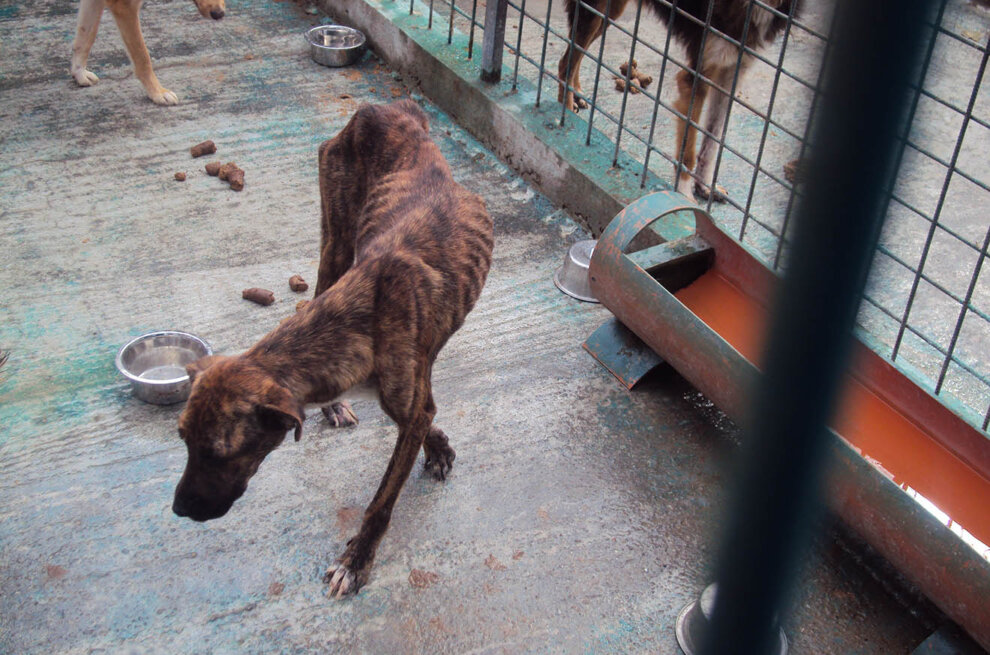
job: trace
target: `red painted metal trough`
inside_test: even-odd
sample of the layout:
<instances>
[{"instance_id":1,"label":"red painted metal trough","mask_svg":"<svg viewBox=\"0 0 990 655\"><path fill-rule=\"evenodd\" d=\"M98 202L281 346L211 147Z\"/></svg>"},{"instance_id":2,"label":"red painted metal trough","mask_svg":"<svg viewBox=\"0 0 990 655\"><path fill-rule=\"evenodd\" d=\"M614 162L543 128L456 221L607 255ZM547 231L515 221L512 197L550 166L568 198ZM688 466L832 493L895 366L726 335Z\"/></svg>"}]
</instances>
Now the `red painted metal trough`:
<instances>
[{"instance_id":1,"label":"red painted metal trough","mask_svg":"<svg viewBox=\"0 0 990 655\"><path fill-rule=\"evenodd\" d=\"M990 564L902 489L910 486L983 543L990 543L990 440L858 340L838 411L829 425L835 436L828 478L827 506L913 582L939 607L990 651ZM660 192L637 200L616 216L600 237L588 269L592 291L618 320L738 423L747 420L749 394L760 371L768 312L777 282L776 275L731 237L721 231L706 213L675 192ZM694 213L697 235L637 252L628 252L634 239L652 223L682 212ZM635 382L611 367L628 387Z\"/></svg>"}]
</instances>

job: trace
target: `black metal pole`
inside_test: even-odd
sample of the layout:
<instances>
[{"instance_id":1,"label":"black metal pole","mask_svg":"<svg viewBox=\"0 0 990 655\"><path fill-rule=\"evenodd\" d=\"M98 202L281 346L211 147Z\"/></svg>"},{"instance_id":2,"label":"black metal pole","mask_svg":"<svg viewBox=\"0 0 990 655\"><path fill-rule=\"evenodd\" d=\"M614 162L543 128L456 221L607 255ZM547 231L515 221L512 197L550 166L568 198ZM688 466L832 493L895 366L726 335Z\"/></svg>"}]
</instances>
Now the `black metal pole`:
<instances>
[{"instance_id":1,"label":"black metal pole","mask_svg":"<svg viewBox=\"0 0 990 655\"><path fill-rule=\"evenodd\" d=\"M910 106L909 81L916 79L926 26L936 3L926 0L839 0L820 106L813 129L809 182L796 214L792 247L773 314L761 381L755 392L752 420L748 422L715 570L718 592L702 652L708 655L752 655L775 652L775 617L784 605L801 554L809 540L810 521L818 515L822 478L830 436L825 424L834 407L850 346L851 333L882 222L883 195L889 187L898 148L898 134Z\"/></svg>"}]
</instances>

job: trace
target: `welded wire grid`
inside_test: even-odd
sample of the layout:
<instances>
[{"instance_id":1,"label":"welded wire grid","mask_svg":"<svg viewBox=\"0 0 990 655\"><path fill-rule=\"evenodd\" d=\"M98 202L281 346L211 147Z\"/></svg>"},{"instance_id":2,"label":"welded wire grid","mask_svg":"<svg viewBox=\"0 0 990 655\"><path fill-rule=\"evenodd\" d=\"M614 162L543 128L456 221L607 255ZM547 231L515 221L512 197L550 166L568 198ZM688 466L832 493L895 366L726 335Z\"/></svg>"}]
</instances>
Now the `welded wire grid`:
<instances>
[{"instance_id":1,"label":"welded wire grid","mask_svg":"<svg viewBox=\"0 0 990 655\"><path fill-rule=\"evenodd\" d=\"M858 321L873 346L980 429L990 428L990 272L985 264L990 234L990 82L986 77L990 12L966 0L942 1L910 105L911 122L899 158L899 173L888 197L887 219ZM718 142L714 180L727 191L724 202L704 201L708 210L722 226L775 268L786 266L788 224L802 189L800 162L808 156L807 129L815 107L822 62L828 47L833 0L805 1L798 16L784 16L763 0L750 0L749 17L757 8L786 18L786 29L767 50L740 49L752 62L743 75L734 75L730 87L709 92L709 105L716 91L730 94L729 114L724 133L712 135ZM687 66L686 54L657 18L657 12L674 12L707 26L711 37L741 44L711 27L711 15L694 20L677 7L677 1L630 2L618 20L605 19L614 0L595 5L583 0L578 9L606 20L605 34L588 46L581 63L586 145L595 129L612 139L611 153L596 148L593 155L615 166L621 151L639 162L638 174L644 187L651 173L671 183L676 177L675 122L681 115L672 104L677 91L674 76ZM535 105L560 107L559 122L573 121L572 115L558 104L558 63L570 39L563 0L508 0L504 58L512 72L513 89L523 77L536 85ZM455 29L468 34L467 58L480 59L480 33L484 30L485 0L432 0L429 5L430 29L447 29L449 44ZM648 85L629 84L619 65L634 62L654 80ZM698 127L698 147L705 132L703 115ZM623 79L624 90L617 90L616 79Z\"/></svg>"},{"instance_id":2,"label":"welded wire grid","mask_svg":"<svg viewBox=\"0 0 990 655\"><path fill-rule=\"evenodd\" d=\"M858 321L871 344L984 432L990 424L990 274L985 263L990 232L990 86L986 73L990 12L965 0L943 2L931 27L924 66L910 102L910 128L905 135L896 182L888 195L887 219ZM802 188L800 163L808 156L807 127L813 114L832 15L833 2L805 3L799 16L785 16L761 0L752 0L750 7L775 13L787 21L777 42L763 51L741 50L753 60L744 75L734 75L730 88L718 89L731 97L725 134L717 134L716 183L728 190L725 202L704 201L716 220L776 269L786 264L788 225ZM673 1L655 0L652 12L631 1L619 20L606 20L605 34L585 50L581 73L588 144L593 128L607 135L614 145L609 157L614 166L621 150L640 162L640 179L645 186L649 171L670 182L676 178L675 122L680 115L672 104L676 93L675 74L686 67L686 55L656 17L656 12L679 12L688 19L704 23L714 36L742 45L710 27L710 15L703 20L685 16ZM537 83L537 105L557 101L558 63L570 39L562 0L509 0L509 32L504 40L514 86L522 76ZM628 81L618 66L635 61L654 81L644 88L617 90L616 77ZM614 0L595 5L581 1L579 10L605 18ZM573 120L561 105L560 122ZM703 118L697 126L700 141L705 131Z\"/></svg>"}]
</instances>

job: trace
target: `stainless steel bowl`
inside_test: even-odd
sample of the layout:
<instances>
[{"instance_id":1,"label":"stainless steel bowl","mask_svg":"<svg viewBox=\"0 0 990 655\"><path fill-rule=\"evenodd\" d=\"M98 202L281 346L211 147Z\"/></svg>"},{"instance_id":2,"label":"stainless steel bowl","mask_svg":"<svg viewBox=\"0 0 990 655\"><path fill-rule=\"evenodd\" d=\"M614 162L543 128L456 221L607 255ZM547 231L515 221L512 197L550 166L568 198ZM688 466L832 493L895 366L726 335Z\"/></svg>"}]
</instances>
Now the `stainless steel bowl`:
<instances>
[{"instance_id":1,"label":"stainless steel bowl","mask_svg":"<svg viewBox=\"0 0 990 655\"><path fill-rule=\"evenodd\" d=\"M176 331L159 331L146 334L136 338L122 347L117 354L115 361L117 369L130 380L134 395L145 402L162 405L177 403L188 398L191 386L185 366L213 352L209 344L192 334Z\"/></svg>"},{"instance_id":2,"label":"stainless steel bowl","mask_svg":"<svg viewBox=\"0 0 990 655\"><path fill-rule=\"evenodd\" d=\"M570 248L561 267L554 273L554 282L558 288L566 294L586 302L599 302L592 293L588 276L589 263L597 242L593 240L585 240L574 243Z\"/></svg>"},{"instance_id":3,"label":"stainless steel bowl","mask_svg":"<svg viewBox=\"0 0 990 655\"><path fill-rule=\"evenodd\" d=\"M312 59L321 65L333 67L341 67L350 65L358 61L365 51L366 43L365 35L357 29L339 25L321 25L307 31L306 37L309 44Z\"/></svg>"}]
</instances>

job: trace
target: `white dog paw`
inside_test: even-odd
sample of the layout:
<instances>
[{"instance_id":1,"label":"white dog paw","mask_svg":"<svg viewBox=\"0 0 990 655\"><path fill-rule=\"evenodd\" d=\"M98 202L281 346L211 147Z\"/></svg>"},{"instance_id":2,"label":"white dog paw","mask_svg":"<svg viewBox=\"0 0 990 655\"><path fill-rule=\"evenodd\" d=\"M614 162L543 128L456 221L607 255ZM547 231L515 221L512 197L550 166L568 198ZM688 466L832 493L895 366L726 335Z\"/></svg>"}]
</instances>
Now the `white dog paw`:
<instances>
[{"instance_id":1,"label":"white dog paw","mask_svg":"<svg viewBox=\"0 0 990 655\"><path fill-rule=\"evenodd\" d=\"M338 562L328 568L323 578L324 584L325 582L328 586L324 594L329 598L339 599L348 594L353 594L357 592L359 586L356 576L345 566Z\"/></svg>"},{"instance_id":2,"label":"white dog paw","mask_svg":"<svg viewBox=\"0 0 990 655\"><path fill-rule=\"evenodd\" d=\"M78 86L87 87L96 84L99 80L98 76L89 70L81 69L81 70L73 72L73 76Z\"/></svg>"},{"instance_id":3,"label":"white dog paw","mask_svg":"<svg viewBox=\"0 0 990 655\"><path fill-rule=\"evenodd\" d=\"M179 101L177 96L173 91L162 88L158 91L148 93L149 98L156 104L166 106L177 105Z\"/></svg>"}]
</instances>

